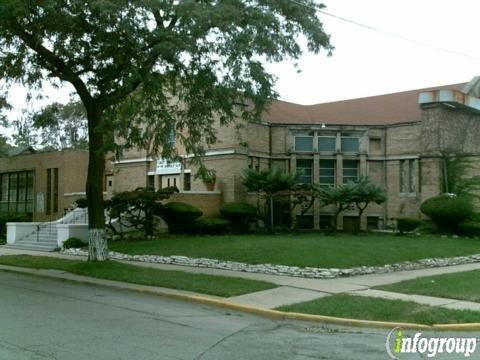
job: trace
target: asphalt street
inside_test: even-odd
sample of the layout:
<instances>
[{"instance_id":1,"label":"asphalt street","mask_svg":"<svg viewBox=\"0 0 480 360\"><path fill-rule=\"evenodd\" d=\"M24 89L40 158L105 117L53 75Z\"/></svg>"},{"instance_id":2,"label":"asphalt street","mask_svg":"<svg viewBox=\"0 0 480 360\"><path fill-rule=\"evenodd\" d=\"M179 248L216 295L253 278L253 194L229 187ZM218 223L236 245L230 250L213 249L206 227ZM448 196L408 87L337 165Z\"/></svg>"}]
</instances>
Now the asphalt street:
<instances>
[{"instance_id":1,"label":"asphalt street","mask_svg":"<svg viewBox=\"0 0 480 360\"><path fill-rule=\"evenodd\" d=\"M55 280L0 271L0 359L36 359L126 359L130 360L153 359L276 359L388 359L384 344L388 330L374 329L346 328L292 321L274 320L193 303L183 302L146 294ZM402 354L401 358L427 358L418 356L408 357Z\"/></svg>"}]
</instances>

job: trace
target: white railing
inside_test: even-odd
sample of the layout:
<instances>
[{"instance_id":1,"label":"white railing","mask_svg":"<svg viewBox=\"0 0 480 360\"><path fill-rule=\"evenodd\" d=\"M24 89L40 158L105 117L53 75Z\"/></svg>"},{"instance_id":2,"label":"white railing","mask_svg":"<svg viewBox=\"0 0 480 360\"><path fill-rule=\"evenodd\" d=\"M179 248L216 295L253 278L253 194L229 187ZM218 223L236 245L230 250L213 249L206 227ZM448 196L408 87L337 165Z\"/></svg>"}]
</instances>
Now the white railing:
<instances>
[{"instance_id":1,"label":"white railing","mask_svg":"<svg viewBox=\"0 0 480 360\"><path fill-rule=\"evenodd\" d=\"M13 244L21 242L21 240L36 233L39 234L42 229L50 228L50 234L54 228L56 231L57 245L61 247L64 241L71 237L76 237L88 243L88 213L87 209L81 208L77 208L66 214L63 218L55 221L45 222L17 223L7 223L7 244Z\"/></svg>"}]
</instances>

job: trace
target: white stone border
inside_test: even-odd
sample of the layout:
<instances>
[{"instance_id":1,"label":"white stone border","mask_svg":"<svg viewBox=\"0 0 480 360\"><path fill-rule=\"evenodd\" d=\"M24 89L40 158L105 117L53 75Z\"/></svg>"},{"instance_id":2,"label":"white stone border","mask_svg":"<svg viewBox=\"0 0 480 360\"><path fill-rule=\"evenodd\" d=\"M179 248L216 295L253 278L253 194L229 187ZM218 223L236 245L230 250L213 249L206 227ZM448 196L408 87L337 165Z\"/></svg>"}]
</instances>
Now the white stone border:
<instances>
[{"instance_id":1,"label":"white stone border","mask_svg":"<svg viewBox=\"0 0 480 360\"><path fill-rule=\"evenodd\" d=\"M118 260L138 261L142 262L186 266L201 267L244 272L297 277L323 279L331 279L341 277L346 277L370 274L377 274L408 270L413 270L457 265L480 262L480 254L448 258L432 258L403 262L381 266L364 266L344 269L328 268L301 267L281 265L265 264L254 265L245 263L203 258L192 258L184 256L131 255L110 251L110 258ZM87 252L81 249L65 249L60 252L67 255L88 256Z\"/></svg>"}]
</instances>

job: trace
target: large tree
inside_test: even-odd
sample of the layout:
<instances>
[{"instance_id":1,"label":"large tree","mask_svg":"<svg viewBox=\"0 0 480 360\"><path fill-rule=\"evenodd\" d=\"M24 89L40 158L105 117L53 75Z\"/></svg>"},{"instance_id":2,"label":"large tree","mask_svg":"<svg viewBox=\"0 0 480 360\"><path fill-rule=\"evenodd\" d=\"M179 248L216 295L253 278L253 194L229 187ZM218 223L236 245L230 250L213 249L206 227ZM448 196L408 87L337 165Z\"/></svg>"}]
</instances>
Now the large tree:
<instances>
[{"instance_id":1,"label":"large tree","mask_svg":"<svg viewBox=\"0 0 480 360\"><path fill-rule=\"evenodd\" d=\"M201 154L204 146L215 142L214 118L224 124L238 117L247 120L258 118L264 108L275 95L273 89L274 77L265 70L263 63L298 58L302 53L300 42L302 35L309 50L317 54L322 48L331 51L329 40L316 13L314 0L90 0L0 0L0 77L7 81L19 81L27 85L41 85L51 79L71 83L87 111L90 153L86 191L89 207L89 259L104 260L108 255L104 234L105 225L102 189L105 151L112 149L114 134L126 138L126 144L149 145L153 150L168 142L172 127L177 131L188 153ZM163 155L174 156L174 151L167 146L162 148Z\"/></svg>"}]
</instances>

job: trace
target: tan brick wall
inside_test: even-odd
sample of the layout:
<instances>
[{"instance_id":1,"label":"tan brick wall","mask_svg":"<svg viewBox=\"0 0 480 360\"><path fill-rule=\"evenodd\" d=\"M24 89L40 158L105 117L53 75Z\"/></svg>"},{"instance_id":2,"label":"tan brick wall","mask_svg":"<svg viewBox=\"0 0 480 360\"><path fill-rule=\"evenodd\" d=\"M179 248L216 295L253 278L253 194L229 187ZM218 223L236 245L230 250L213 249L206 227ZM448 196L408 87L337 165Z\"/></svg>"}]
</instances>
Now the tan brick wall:
<instances>
[{"instance_id":1,"label":"tan brick wall","mask_svg":"<svg viewBox=\"0 0 480 360\"><path fill-rule=\"evenodd\" d=\"M145 187L146 185L147 178L146 178L149 166L149 162L136 162L134 163L129 163L115 164L114 171L114 192L118 192L129 191L133 190L139 187Z\"/></svg>"},{"instance_id":2,"label":"tan brick wall","mask_svg":"<svg viewBox=\"0 0 480 360\"><path fill-rule=\"evenodd\" d=\"M283 154L287 153L288 149L287 142L287 136L288 132L286 127L284 127L272 126L271 131L272 135L271 136L272 142L271 146L273 155L274 154Z\"/></svg>"},{"instance_id":3,"label":"tan brick wall","mask_svg":"<svg viewBox=\"0 0 480 360\"><path fill-rule=\"evenodd\" d=\"M248 145L249 151L258 152L269 154L270 152L270 133L269 126L264 124L254 123L250 123L247 127L247 139L245 139Z\"/></svg>"},{"instance_id":4,"label":"tan brick wall","mask_svg":"<svg viewBox=\"0 0 480 360\"><path fill-rule=\"evenodd\" d=\"M248 167L248 157L245 155L236 154L234 155L211 156L204 158L204 163L206 167L215 171L217 178L215 189L222 192L222 201L227 202L244 199L246 195L243 186L241 183L241 178L243 170ZM192 175L192 191L205 191L207 190L206 186L201 179L194 179L194 175L197 170L195 167L191 167Z\"/></svg>"},{"instance_id":5,"label":"tan brick wall","mask_svg":"<svg viewBox=\"0 0 480 360\"><path fill-rule=\"evenodd\" d=\"M422 148L420 136L422 127L421 123L413 123L413 124L398 126L394 126L387 128L387 136L386 140L387 152L386 150L387 156L398 155L403 155L418 154Z\"/></svg>"},{"instance_id":6,"label":"tan brick wall","mask_svg":"<svg viewBox=\"0 0 480 360\"><path fill-rule=\"evenodd\" d=\"M176 201L184 202L197 207L203 212L203 216L208 217L219 217L219 209L222 203L222 197L220 192L201 193L189 192L180 192L182 193L177 193L170 197L167 202L171 202Z\"/></svg>"},{"instance_id":7,"label":"tan brick wall","mask_svg":"<svg viewBox=\"0 0 480 360\"><path fill-rule=\"evenodd\" d=\"M82 195L70 196L69 193L85 193L88 164L88 152L80 150L65 150L63 151L58 151L40 152L0 158L0 173L27 170L32 170L35 172L34 195L34 204L35 208L34 219L39 220L55 219L61 217L65 208L69 207L73 203L76 198L86 196ZM42 193L44 198L44 210L46 210L47 176L47 168L59 168L58 199L58 212L47 216L45 212L39 213L36 207L37 194Z\"/></svg>"}]
</instances>

